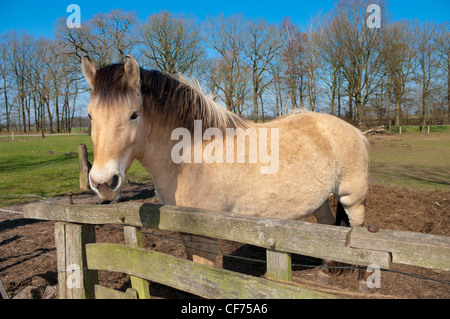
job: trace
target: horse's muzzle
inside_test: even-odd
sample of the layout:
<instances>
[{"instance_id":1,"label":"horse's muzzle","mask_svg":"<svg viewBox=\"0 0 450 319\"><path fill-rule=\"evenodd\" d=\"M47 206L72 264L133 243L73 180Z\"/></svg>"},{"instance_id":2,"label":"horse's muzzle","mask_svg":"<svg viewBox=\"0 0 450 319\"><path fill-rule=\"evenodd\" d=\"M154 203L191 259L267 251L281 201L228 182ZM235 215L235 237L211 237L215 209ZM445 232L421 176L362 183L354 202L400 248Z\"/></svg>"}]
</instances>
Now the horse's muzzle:
<instances>
[{"instance_id":1,"label":"horse's muzzle","mask_svg":"<svg viewBox=\"0 0 450 319\"><path fill-rule=\"evenodd\" d=\"M122 179L120 175L116 174L110 179L110 181L106 183L98 183L90 176L89 178L91 187L98 195L103 202L109 202L118 201L120 197L120 192L122 184Z\"/></svg>"}]
</instances>

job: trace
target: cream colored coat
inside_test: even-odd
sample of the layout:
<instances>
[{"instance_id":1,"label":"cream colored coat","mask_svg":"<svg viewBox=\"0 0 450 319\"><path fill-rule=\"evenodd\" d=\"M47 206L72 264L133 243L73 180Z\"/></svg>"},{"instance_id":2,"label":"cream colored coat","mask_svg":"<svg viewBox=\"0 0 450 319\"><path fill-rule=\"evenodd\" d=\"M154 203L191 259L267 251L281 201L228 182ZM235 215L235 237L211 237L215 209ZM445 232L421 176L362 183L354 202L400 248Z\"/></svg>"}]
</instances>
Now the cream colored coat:
<instances>
[{"instance_id":1,"label":"cream colored coat","mask_svg":"<svg viewBox=\"0 0 450 319\"><path fill-rule=\"evenodd\" d=\"M121 72L117 78L131 88L129 96L119 97L114 105L96 95L96 86L100 84L101 78L92 62L85 56L82 65L85 76L94 91L87 109L92 119L92 138L94 146L94 162L90 175L91 186L103 200L117 200L125 180L125 174L133 159L137 159L152 176L158 195L162 203L259 216L287 219L297 219L314 213L320 222L332 224L333 220L328 203L329 194L334 194L343 205L352 226L359 226L364 222L365 200L368 188L368 166L369 160L366 138L353 126L333 116L316 113L301 113L289 115L264 124L255 124L240 120L201 92L198 86L186 83L176 83L175 78L170 80L188 90L196 97L200 96L204 123L217 123L225 133L225 123L232 123L237 127L254 127L257 134L264 128L277 128L279 133L278 154L278 168L275 174L261 174L260 166L267 166L258 159L258 163L175 163L171 157L171 151L178 141L171 138L172 131L180 126L180 121L169 121L163 114L149 112L150 106L145 107L147 90L144 74L134 59L128 56L126 63L115 68ZM185 235L185 241L196 247L215 250L218 242L201 237ZM188 256L204 263L213 264L215 255L188 249ZM224 155L228 138L224 137ZM203 141L203 149L212 141ZM186 107L197 107L193 104Z\"/></svg>"}]
</instances>

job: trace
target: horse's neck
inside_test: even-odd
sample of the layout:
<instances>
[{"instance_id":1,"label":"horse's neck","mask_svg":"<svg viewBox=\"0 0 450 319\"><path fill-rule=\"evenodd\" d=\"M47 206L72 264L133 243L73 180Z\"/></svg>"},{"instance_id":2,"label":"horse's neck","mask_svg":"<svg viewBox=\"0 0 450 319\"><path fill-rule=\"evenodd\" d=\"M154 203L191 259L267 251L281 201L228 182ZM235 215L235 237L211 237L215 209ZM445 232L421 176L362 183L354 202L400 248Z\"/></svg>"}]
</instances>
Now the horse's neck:
<instances>
[{"instance_id":1,"label":"horse's neck","mask_svg":"<svg viewBox=\"0 0 450 319\"><path fill-rule=\"evenodd\" d=\"M175 200L174 198L177 185L177 180L182 168L180 165L175 165L171 158L171 150L176 141L171 140L171 134L174 128L168 125L163 125L156 121L151 124L151 131L148 136L143 155L139 160L142 165L151 176L154 184L156 193L161 203L168 204L175 204Z\"/></svg>"}]
</instances>

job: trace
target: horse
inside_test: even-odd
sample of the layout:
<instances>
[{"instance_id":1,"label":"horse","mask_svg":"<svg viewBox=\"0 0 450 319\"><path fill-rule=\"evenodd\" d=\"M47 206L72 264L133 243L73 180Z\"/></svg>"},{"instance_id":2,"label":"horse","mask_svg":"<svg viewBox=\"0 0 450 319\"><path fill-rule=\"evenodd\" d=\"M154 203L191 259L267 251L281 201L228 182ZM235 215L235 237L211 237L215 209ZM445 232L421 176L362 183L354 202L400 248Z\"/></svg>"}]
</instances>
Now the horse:
<instances>
[{"instance_id":1,"label":"horse","mask_svg":"<svg viewBox=\"0 0 450 319\"><path fill-rule=\"evenodd\" d=\"M338 215L341 210L348 227L363 226L368 185L369 156L367 140L357 128L335 116L311 112L300 112L287 115L266 123L252 123L227 110L215 101L212 96L204 94L199 84L186 78L173 76L156 70L151 71L140 68L136 60L128 54L124 63L108 65L98 70L87 55L82 60L82 71L91 89L91 95L87 109L91 124L91 134L94 150L94 162L89 174L90 186L104 202L117 201L124 185L126 172L134 159L138 160L153 180L156 194L160 203L257 216L294 220L313 214L321 224L334 224L335 220L329 205L329 197L332 193L338 200ZM188 257L192 261L211 266L215 264L219 240L201 236L181 233ZM317 276L318 281L327 282L330 275L328 267L321 267ZM329 265L330 261L323 260L323 265Z\"/></svg>"}]
</instances>

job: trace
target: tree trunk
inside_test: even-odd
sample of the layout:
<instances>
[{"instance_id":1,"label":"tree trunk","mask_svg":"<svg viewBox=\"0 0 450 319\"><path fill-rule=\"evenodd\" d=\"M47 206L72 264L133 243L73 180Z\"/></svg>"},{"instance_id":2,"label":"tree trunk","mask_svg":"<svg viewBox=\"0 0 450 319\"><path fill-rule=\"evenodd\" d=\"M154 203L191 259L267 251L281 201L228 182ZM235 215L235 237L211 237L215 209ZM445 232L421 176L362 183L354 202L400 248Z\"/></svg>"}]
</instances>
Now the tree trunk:
<instances>
[{"instance_id":1,"label":"tree trunk","mask_svg":"<svg viewBox=\"0 0 450 319\"><path fill-rule=\"evenodd\" d=\"M447 121L447 125L449 125L450 123L450 57L448 57L447 62L447 68L448 72L447 77L447 86L448 84L447 93L447 104L448 108Z\"/></svg>"},{"instance_id":2,"label":"tree trunk","mask_svg":"<svg viewBox=\"0 0 450 319\"><path fill-rule=\"evenodd\" d=\"M262 122L265 122L264 107L262 96L262 93L260 96L261 103L261 107L262 113L261 111L262 117Z\"/></svg>"},{"instance_id":3,"label":"tree trunk","mask_svg":"<svg viewBox=\"0 0 450 319\"><path fill-rule=\"evenodd\" d=\"M361 99L361 94L359 91L356 95L355 107L356 109L356 123L358 128L361 129L363 128L363 116L362 107L363 107Z\"/></svg>"},{"instance_id":4,"label":"tree trunk","mask_svg":"<svg viewBox=\"0 0 450 319\"><path fill-rule=\"evenodd\" d=\"M337 95L338 103L338 116L340 119L341 115L341 88L340 83L341 85L340 78L340 74L339 72L338 81Z\"/></svg>"},{"instance_id":5,"label":"tree trunk","mask_svg":"<svg viewBox=\"0 0 450 319\"><path fill-rule=\"evenodd\" d=\"M424 93L422 93L422 120L421 131L422 133L425 132L426 120L426 106Z\"/></svg>"},{"instance_id":6,"label":"tree trunk","mask_svg":"<svg viewBox=\"0 0 450 319\"><path fill-rule=\"evenodd\" d=\"M28 131L31 132L31 112L30 108L31 102L31 98L29 95L26 99L26 108L28 119L27 118L28 124Z\"/></svg>"},{"instance_id":7,"label":"tree trunk","mask_svg":"<svg viewBox=\"0 0 450 319\"><path fill-rule=\"evenodd\" d=\"M25 98L22 93L21 102L22 119L22 122L24 133L28 132L26 130L26 122L25 105Z\"/></svg>"},{"instance_id":8,"label":"tree trunk","mask_svg":"<svg viewBox=\"0 0 450 319\"><path fill-rule=\"evenodd\" d=\"M58 95L56 92L55 105L56 121L57 128L57 132L59 133L61 132L60 125L59 107L59 100Z\"/></svg>"},{"instance_id":9,"label":"tree trunk","mask_svg":"<svg viewBox=\"0 0 450 319\"><path fill-rule=\"evenodd\" d=\"M290 94L291 102L291 111L293 111L296 107L296 100L295 91L295 87L292 82L291 80Z\"/></svg>"},{"instance_id":10,"label":"tree trunk","mask_svg":"<svg viewBox=\"0 0 450 319\"><path fill-rule=\"evenodd\" d=\"M332 87L332 92L331 92L332 94L330 106L331 107L330 112L330 114L335 115L335 106L336 90L336 84L333 84Z\"/></svg>"},{"instance_id":11,"label":"tree trunk","mask_svg":"<svg viewBox=\"0 0 450 319\"><path fill-rule=\"evenodd\" d=\"M10 130L10 119L8 103L8 100L6 88L5 86L4 91L5 104L6 112L6 129L8 133Z\"/></svg>"},{"instance_id":12,"label":"tree trunk","mask_svg":"<svg viewBox=\"0 0 450 319\"><path fill-rule=\"evenodd\" d=\"M225 94L225 100L226 100L225 102L227 110L231 112L233 111L232 108L232 100L229 96L229 94Z\"/></svg>"},{"instance_id":13,"label":"tree trunk","mask_svg":"<svg viewBox=\"0 0 450 319\"><path fill-rule=\"evenodd\" d=\"M18 124L19 129L19 133L22 133L21 119L21 115L20 104L18 108L17 109L18 114L17 112L17 114L19 123Z\"/></svg>"},{"instance_id":14,"label":"tree trunk","mask_svg":"<svg viewBox=\"0 0 450 319\"><path fill-rule=\"evenodd\" d=\"M277 81L274 81L275 93L275 100L276 112L276 116L279 117L280 115L280 109L281 109L280 105L278 88Z\"/></svg>"},{"instance_id":15,"label":"tree trunk","mask_svg":"<svg viewBox=\"0 0 450 319\"><path fill-rule=\"evenodd\" d=\"M311 79L310 97L311 111L314 112L315 112L315 74L314 74Z\"/></svg>"},{"instance_id":16,"label":"tree trunk","mask_svg":"<svg viewBox=\"0 0 450 319\"><path fill-rule=\"evenodd\" d=\"M350 120L353 120L353 98L352 93L349 93L349 114Z\"/></svg>"},{"instance_id":17,"label":"tree trunk","mask_svg":"<svg viewBox=\"0 0 450 319\"><path fill-rule=\"evenodd\" d=\"M304 103L303 86L303 74L300 78L300 91L299 89L300 97L300 106L301 110L304 110Z\"/></svg>"},{"instance_id":18,"label":"tree trunk","mask_svg":"<svg viewBox=\"0 0 450 319\"><path fill-rule=\"evenodd\" d=\"M387 87L388 85L387 92L387 110L388 128L388 132L391 133L391 84L389 80L388 81Z\"/></svg>"},{"instance_id":19,"label":"tree trunk","mask_svg":"<svg viewBox=\"0 0 450 319\"><path fill-rule=\"evenodd\" d=\"M36 94L33 94L32 99L33 97L33 105L34 115L35 129L38 134L39 131L39 119L38 112L39 112L36 99Z\"/></svg>"},{"instance_id":20,"label":"tree trunk","mask_svg":"<svg viewBox=\"0 0 450 319\"><path fill-rule=\"evenodd\" d=\"M49 103L49 99L46 98L45 101L47 109L49 122L50 133L53 133L53 118L51 112Z\"/></svg>"},{"instance_id":21,"label":"tree trunk","mask_svg":"<svg viewBox=\"0 0 450 319\"><path fill-rule=\"evenodd\" d=\"M253 92L253 96L254 112L254 122L257 123L258 121L258 95L256 91L256 88L254 88Z\"/></svg>"},{"instance_id":22,"label":"tree trunk","mask_svg":"<svg viewBox=\"0 0 450 319\"><path fill-rule=\"evenodd\" d=\"M41 96L40 97L40 103L41 121L41 131L44 132L46 131L45 111L45 107L44 106L45 102L45 98Z\"/></svg>"},{"instance_id":23,"label":"tree trunk","mask_svg":"<svg viewBox=\"0 0 450 319\"><path fill-rule=\"evenodd\" d=\"M400 98L396 96L395 101L395 126L400 126L400 117L401 107Z\"/></svg>"}]
</instances>

